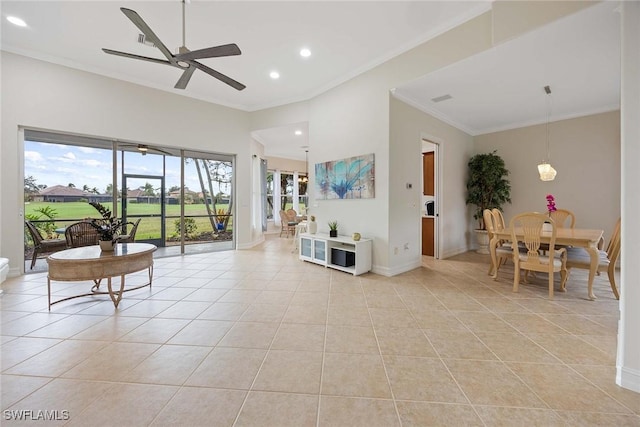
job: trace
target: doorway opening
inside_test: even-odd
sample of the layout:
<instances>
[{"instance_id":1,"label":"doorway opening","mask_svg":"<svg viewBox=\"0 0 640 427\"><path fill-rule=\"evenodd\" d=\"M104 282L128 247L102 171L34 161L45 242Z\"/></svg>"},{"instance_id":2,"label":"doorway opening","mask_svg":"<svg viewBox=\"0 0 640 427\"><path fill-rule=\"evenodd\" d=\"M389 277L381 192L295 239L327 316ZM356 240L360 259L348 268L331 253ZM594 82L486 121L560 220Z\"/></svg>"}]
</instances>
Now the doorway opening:
<instances>
[{"instance_id":1,"label":"doorway opening","mask_svg":"<svg viewBox=\"0 0 640 427\"><path fill-rule=\"evenodd\" d=\"M144 236L141 232L140 238L136 239L137 242L151 243L159 247L165 247L166 233L165 221L166 215L165 192L164 176L123 174L123 187L128 191L121 191L122 218L125 223L138 220L143 221L148 231ZM139 190L134 193L131 188Z\"/></svg>"},{"instance_id":2,"label":"doorway opening","mask_svg":"<svg viewBox=\"0 0 640 427\"><path fill-rule=\"evenodd\" d=\"M433 257L437 259L440 257L439 248L439 216L440 206L439 195L440 181L439 177L440 173L439 160L439 144L423 137L422 142L422 174L423 178L421 206L422 255Z\"/></svg>"}]
</instances>

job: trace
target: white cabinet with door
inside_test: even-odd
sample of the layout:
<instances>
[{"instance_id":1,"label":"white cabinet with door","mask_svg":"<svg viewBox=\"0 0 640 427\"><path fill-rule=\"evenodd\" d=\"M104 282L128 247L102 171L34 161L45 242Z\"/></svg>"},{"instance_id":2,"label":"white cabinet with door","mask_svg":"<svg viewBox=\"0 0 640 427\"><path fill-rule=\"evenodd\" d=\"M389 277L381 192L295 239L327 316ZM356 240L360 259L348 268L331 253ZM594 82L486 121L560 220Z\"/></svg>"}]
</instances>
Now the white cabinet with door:
<instances>
[{"instance_id":1,"label":"white cabinet with door","mask_svg":"<svg viewBox=\"0 0 640 427\"><path fill-rule=\"evenodd\" d=\"M326 265L327 243L325 239L316 239L308 236L303 233L300 237L300 249L299 258L308 261L323 265Z\"/></svg>"},{"instance_id":2,"label":"white cabinet with door","mask_svg":"<svg viewBox=\"0 0 640 427\"><path fill-rule=\"evenodd\" d=\"M356 241L348 237L340 236L334 238L322 233L314 234L304 233L300 235L299 259L343 271L355 275L362 274L371 270L372 264L372 243L371 239L363 239Z\"/></svg>"}]
</instances>

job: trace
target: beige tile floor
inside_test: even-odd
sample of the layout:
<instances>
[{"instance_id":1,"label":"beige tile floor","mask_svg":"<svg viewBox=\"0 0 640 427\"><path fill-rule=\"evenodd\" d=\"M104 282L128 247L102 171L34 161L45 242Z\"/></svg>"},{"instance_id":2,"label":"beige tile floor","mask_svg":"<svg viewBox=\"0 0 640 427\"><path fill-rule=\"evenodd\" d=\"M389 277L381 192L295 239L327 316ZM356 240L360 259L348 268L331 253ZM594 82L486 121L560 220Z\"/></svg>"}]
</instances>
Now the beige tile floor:
<instances>
[{"instance_id":1,"label":"beige tile floor","mask_svg":"<svg viewBox=\"0 0 640 427\"><path fill-rule=\"evenodd\" d=\"M36 273L5 282L1 318L2 425L25 425L8 419L13 414L39 415L37 411L58 411L58 421L37 421L37 425L106 426L411 426L510 425L533 426L640 426L640 395L614 385L618 308L605 276L595 278L596 301L586 301L586 273L574 270L566 293L557 293L554 301L548 301L545 277L535 278L515 295L511 290L512 266L502 267L498 282L486 276L488 257L472 253L438 261L425 257L423 267L390 279L372 274L356 277L299 261L291 252L292 240L270 236L264 244L253 250L156 259L153 287L127 293L116 311L106 296L82 298L60 303L47 312L46 276ZM83 284L55 282L56 297L71 295Z\"/></svg>"}]
</instances>

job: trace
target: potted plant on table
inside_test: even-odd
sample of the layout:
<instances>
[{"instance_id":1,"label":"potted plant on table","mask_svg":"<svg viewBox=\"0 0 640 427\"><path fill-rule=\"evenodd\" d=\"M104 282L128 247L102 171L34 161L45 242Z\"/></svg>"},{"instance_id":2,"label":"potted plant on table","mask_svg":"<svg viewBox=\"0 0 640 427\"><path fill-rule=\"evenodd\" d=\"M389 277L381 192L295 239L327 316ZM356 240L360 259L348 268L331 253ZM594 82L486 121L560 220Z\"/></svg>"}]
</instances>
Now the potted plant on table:
<instances>
[{"instance_id":1,"label":"potted plant on table","mask_svg":"<svg viewBox=\"0 0 640 427\"><path fill-rule=\"evenodd\" d=\"M502 206L506 203L511 203L510 195L511 187L508 179L509 171L506 169L504 160L494 151L490 153L478 154L471 157L468 163L469 174L466 186L467 190L466 204L475 204L476 208L473 215L474 219L478 220L478 228L474 230L478 239L479 247L477 252L487 254L489 241L485 225L483 219L483 210L497 208L502 210Z\"/></svg>"},{"instance_id":2,"label":"potted plant on table","mask_svg":"<svg viewBox=\"0 0 640 427\"><path fill-rule=\"evenodd\" d=\"M328 223L330 231L330 237L337 237L337 228L338 224L337 221L333 220L334 221L329 221Z\"/></svg>"},{"instance_id":3,"label":"potted plant on table","mask_svg":"<svg viewBox=\"0 0 640 427\"><path fill-rule=\"evenodd\" d=\"M101 215L103 219L91 219L90 224L98 231L100 247L104 251L112 251L122 230L124 223L122 220L113 216L110 210L105 207L102 204L95 202L88 203L95 208Z\"/></svg>"}]
</instances>

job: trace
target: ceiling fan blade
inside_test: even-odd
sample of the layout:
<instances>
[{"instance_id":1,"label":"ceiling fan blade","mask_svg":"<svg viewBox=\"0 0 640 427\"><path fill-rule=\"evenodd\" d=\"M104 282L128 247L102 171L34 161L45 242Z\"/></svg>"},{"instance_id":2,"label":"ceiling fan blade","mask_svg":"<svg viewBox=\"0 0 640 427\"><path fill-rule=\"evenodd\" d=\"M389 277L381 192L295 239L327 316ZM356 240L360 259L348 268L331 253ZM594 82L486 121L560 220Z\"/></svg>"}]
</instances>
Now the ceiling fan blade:
<instances>
[{"instance_id":1,"label":"ceiling fan blade","mask_svg":"<svg viewBox=\"0 0 640 427\"><path fill-rule=\"evenodd\" d=\"M174 88L179 89L185 89L191 77L196 69L197 68L192 65L190 65L183 73L178 81L174 87Z\"/></svg>"},{"instance_id":2,"label":"ceiling fan blade","mask_svg":"<svg viewBox=\"0 0 640 427\"><path fill-rule=\"evenodd\" d=\"M196 61L190 61L190 63L202 71L240 91L246 88L246 86L227 76L218 72L218 71L212 69Z\"/></svg>"},{"instance_id":3,"label":"ceiling fan blade","mask_svg":"<svg viewBox=\"0 0 640 427\"><path fill-rule=\"evenodd\" d=\"M151 29L138 14L134 11L130 9L124 8L119 8L131 21L145 36L147 40L151 41L163 54L171 63L175 63L175 60L172 54L167 48L160 40Z\"/></svg>"},{"instance_id":4,"label":"ceiling fan blade","mask_svg":"<svg viewBox=\"0 0 640 427\"><path fill-rule=\"evenodd\" d=\"M137 59L167 65L174 65L168 61L155 58L147 57L129 53L117 51L109 49L103 48L103 51L108 54L125 57L133 59Z\"/></svg>"},{"instance_id":5,"label":"ceiling fan blade","mask_svg":"<svg viewBox=\"0 0 640 427\"><path fill-rule=\"evenodd\" d=\"M220 57L227 56L240 55L241 52L237 44L233 43L232 44L228 44L214 47L206 48L188 52L187 53L175 55L176 60L190 60L206 58Z\"/></svg>"}]
</instances>

